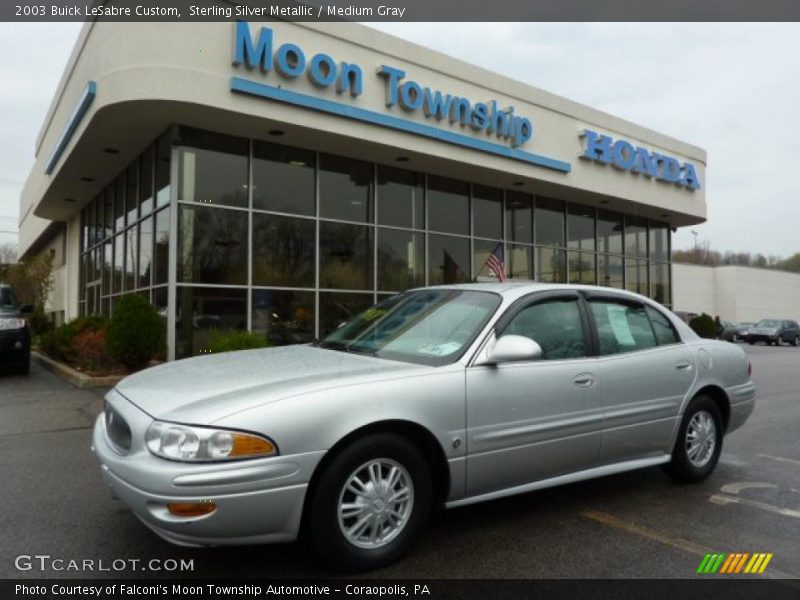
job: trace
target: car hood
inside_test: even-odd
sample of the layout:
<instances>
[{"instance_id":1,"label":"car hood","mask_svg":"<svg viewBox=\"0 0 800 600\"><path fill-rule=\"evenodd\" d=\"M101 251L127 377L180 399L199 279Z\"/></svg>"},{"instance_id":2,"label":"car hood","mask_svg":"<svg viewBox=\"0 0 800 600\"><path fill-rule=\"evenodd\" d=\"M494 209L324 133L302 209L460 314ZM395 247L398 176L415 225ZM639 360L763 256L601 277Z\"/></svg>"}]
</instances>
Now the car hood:
<instances>
[{"instance_id":1,"label":"car hood","mask_svg":"<svg viewBox=\"0 0 800 600\"><path fill-rule=\"evenodd\" d=\"M296 345L283 347L232 352L203 356L171 362L128 376L117 385L116 390L137 406L155 418L173 421L197 424L212 423L232 414L264 404L318 390L371 380L428 367L313 347Z\"/></svg>"}]
</instances>

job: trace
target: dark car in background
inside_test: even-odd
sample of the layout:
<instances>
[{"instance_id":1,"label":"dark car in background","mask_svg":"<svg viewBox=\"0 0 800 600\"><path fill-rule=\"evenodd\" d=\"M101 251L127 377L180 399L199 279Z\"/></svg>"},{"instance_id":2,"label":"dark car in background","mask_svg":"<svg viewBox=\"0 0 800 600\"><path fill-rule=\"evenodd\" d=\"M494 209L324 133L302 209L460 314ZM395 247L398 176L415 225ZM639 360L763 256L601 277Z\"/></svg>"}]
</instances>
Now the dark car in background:
<instances>
[{"instance_id":1,"label":"dark car in background","mask_svg":"<svg viewBox=\"0 0 800 600\"><path fill-rule=\"evenodd\" d=\"M746 341L752 328L755 327L756 324L752 322L741 322L736 325L735 332L734 341L739 340Z\"/></svg>"},{"instance_id":2,"label":"dark car in background","mask_svg":"<svg viewBox=\"0 0 800 600\"><path fill-rule=\"evenodd\" d=\"M22 313L32 312L32 307L28 305L20 307L13 291L9 286L0 284L0 370L27 374L29 370L31 340L30 329Z\"/></svg>"},{"instance_id":3,"label":"dark car in background","mask_svg":"<svg viewBox=\"0 0 800 600\"><path fill-rule=\"evenodd\" d=\"M750 331L747 337L747 343L752 344L759 342L764 342L769 345L781 345L785 342L797 346L800 342L800 327L796 321L791 320L769 319L761 319Z\"/></svg>"}]
</instances>

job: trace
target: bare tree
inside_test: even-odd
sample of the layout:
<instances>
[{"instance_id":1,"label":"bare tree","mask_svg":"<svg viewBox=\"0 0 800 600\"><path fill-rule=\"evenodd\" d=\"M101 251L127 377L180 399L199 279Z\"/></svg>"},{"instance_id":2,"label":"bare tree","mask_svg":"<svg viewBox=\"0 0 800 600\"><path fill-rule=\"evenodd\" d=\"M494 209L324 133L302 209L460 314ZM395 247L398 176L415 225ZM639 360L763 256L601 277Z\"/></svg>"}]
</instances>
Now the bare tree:
<instances>
[{"instance_id":1,"label":"bare tree","mask_svg":"<svg viewBox=\"0 0 800 600\"><path fill-rule=\"evenodd\" d=\"M10 242L6 242L1 244L0 245L0 265L7 265L15 263L17 260L17 245Z\"/></svg>"}]
</instances>

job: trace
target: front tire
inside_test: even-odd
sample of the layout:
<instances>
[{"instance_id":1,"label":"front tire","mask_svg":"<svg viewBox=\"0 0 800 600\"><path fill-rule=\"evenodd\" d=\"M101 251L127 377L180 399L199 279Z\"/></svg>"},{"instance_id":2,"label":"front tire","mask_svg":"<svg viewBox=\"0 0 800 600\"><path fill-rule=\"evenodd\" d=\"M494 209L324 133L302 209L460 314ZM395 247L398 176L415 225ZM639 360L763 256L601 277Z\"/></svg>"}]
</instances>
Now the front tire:
<instances>
[{"instance_id":1,"label":"front tire","mask_svg":"<svg viewBox=\"0 0 800 600\"><path fill-rule=\"evenodd\" d=\"M689 404L680 425L676 442L672 454L671 462L665 465L665 471L677 481L689 483L698 483L710 476L717 464L721 450L724 434L724 427L719 408L712 398L704 395L698 395Z\"/></svg>"},{"instance_id":2,"label":"front tire","mask_svg":"<svg viewBox=\"0 0 800 600\"><path fill-rule=\"evenodd\" d=\"M338 570L353 572L378 568L392 563L404 553L429 516L433 497L433 483L425 455L405 437L389 433L378 433L359 439L335 456L322 473L312 492L307 517L307 536L313 548L323 561Z\"/></svg>"}]
</instances>

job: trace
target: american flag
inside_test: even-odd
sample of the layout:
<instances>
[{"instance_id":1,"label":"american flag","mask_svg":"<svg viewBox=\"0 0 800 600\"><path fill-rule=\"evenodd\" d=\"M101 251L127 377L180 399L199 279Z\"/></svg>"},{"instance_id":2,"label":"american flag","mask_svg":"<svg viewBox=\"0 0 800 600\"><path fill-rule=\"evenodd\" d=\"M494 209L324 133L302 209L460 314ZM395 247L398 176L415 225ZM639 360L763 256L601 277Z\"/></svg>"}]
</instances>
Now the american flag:
<instances>
[{"instance_id":1,"label":"american flag","mask_svg":"<svg viewBox=\"0 0 800 600\"><path fill-rule=\"evenodd\" d=\"M486 261L486 265L491 272L496 276L499 282L503 282L506 281L504 259L504 246L502 242L499 242Z\"/></svg>"}]
</instances>

